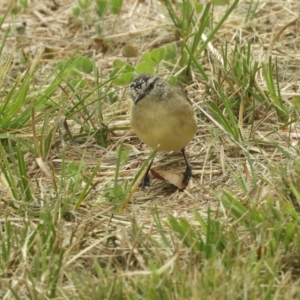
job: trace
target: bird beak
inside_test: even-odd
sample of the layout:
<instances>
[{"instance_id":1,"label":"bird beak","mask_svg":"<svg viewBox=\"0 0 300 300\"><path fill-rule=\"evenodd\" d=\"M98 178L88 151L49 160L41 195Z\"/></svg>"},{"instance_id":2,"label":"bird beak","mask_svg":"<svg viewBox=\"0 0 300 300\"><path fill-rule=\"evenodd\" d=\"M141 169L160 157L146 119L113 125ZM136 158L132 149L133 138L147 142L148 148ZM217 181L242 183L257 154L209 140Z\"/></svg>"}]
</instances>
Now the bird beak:
<instances>
[{"instance_id":1,"label":"bird beak","mask_svg":"<svg viewBox=\"0 0 300 300\"><path fill-rule=\"evenodd\" d=\"M145 96L142 94L137 94L134 100L134 103L136 104Z\"/></svg>"}]
</instances>

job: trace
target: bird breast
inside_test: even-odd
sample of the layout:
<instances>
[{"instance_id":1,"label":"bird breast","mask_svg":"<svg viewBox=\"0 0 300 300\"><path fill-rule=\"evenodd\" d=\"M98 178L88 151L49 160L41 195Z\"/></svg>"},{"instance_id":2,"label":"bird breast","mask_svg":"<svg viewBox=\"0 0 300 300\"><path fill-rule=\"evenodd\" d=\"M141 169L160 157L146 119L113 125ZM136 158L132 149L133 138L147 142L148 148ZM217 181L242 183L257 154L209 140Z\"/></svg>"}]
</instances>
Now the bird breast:
<instances>
[{"instance_id":1,"label":"bird breast","mask_svg":"<svg viewBox=\"0 0 300 300\"><path fill-rule=\"evenodd\" d=\"M153 99L146 97L136 104L133 104L131 112L131 125L137 136L146 144L152 148L156 147L159 143L158 151L178 151L184 148L190 141L196 133L197 123L192 107L185 99L176 104L174 99L163 100L158 98Z\"/></svg>"}]
</instances>

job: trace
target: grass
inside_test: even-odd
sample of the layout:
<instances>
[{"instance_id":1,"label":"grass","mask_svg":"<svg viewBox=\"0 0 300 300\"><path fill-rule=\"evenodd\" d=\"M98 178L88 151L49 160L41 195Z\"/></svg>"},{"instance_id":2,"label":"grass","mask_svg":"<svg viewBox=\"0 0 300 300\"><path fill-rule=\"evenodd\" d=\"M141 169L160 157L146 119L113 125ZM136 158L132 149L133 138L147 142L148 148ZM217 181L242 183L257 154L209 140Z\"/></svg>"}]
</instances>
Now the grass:
<instances>
[{"instance_id":1,"label":"grass","mask_svg":"<svg viewBox=\"0 0 300 300\"><path fill-rule=\"evenodd\" d=\"M299 46L299 31L294 20L299 7L297 1L269 3L264 1L232 2L230 6L194 5L192 1L162 1L80 1L76 4L65 0L51 3L47 9L39 3L19 1L12 5L8 2L1 7L0 106L0 209L0 298L6 299L298 299L300 295L299 281L300 267L300 195L299 191L300 171L298 143L299 135L297 50ZM187 149L194 176L185 192L175 191L168 183L153 178L151 188L142 191L137 187L138 181L155 152L142 145L130 129L126 86L134 76L146 70L157 74L185 88L192 102L199 121L199 130ZM157 153L154 167L181 170L183 165L180 155ZM66 131L64 120L67 124L74 141Z\"/></svg>"}]
</instances>

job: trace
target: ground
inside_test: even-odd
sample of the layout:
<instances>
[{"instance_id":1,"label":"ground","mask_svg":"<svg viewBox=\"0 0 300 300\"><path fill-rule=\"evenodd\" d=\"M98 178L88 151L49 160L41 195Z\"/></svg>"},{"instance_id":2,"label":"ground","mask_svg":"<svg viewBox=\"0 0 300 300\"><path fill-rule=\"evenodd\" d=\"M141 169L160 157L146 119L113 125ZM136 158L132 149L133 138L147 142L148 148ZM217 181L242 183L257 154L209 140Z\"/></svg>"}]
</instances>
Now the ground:
<instances>
[{"instance_id":1,"label":"ground","mask_svg":"<svg viewBox=\"0 0 300 300\"><path fill-rule=\"evenodd\" d=\"M115 268L124 272L145 270L143 260L138 254L132 259L135 246L133 218L143 233L161 241L156 221L158 215L162 223L167 221L170 215L176 218L184 218L194 223L194 212L198 211L205 220L209 209L216 212L225 210L220 201L223 190L232 192L241 203L248 205L249 197L256 198L262 203L271 197L276 203L278 194L283 191L281 174L273 171L290 165L293 170L293 159L287 161L287 156L296 157L299 137L299 124L290 120L299 118L296 108L286 121L282 120L271 102L269 109L259 103L253 115L247 109L246 93L241 92L238 85L230 85L229 74L219 71L224 63L221 56L226 46L232 54L236 45L251 46L251 60L268 63L269 55L277 66L276 72L283 102L289 109L299 93L299 64L300 30L298 21L300 8L298 1L273 1L241 2L228 18L198 59L209 78L208 82L192 71L188 81L177 83L187 92L199 121L197 134L185 149L194 173L189 186L181 192L166 181L152 179L151 186L143 190L137 187L121 215L115 210L121 200L106 194L107 187L115 183L117 157L116 150L123 142L123 149L129 150L128 158L118 173L118 185L123 186L131 183L142 164L152 151L147 146L141 143L130 128L129 104L130 100L126 85L102 85L98 94L95 90L97 79L103 82L108 79L116 60L122 60L134 66L141 60L142 54L179 40L171 19L161 1L125 0L119 15L107 13L101 18L95 13L94 4L76 15L77 2L68 0L54 1L34 1L14 14L9 14L2 24L1 31L2 40L7 35L0 59L1 69L11 59L9 76L3 79L2 94L13 85L17 77L36 61L35 72L29 89L32 96L36 87L45 86L50 82L49 75L58 63L75 55L86 57L94 62L99 72L98 77L94 73L86 74L87 85L81 90L71 91L63 81L50 100L64 105L50 112L45 122L36 114L35 133L30 125L16 131L5 129L30 143L36 139L41 142L44 133L54 130L48 155L38 162L39 153L25 152L24 156L27 173L34 194L32 202L26 204L31 219L30 226L35 227L38 223L37 214L47 210L57 222L56 233L57 244L65 245L70 255L64 254L63 265L84 273L92 267L93 261L90 257L99 255L99 265L106 265L108 256L116 257ZM245 107L238 106L235 111L238 121L241 139L235 140L209 112L209 102L220 103L221 96L217 91L216 82L232 97L236 94L245 100ZM115 92L118 97L116 102L110 101L107 97L102 100L102 121L96 112L87 123L83 109L71 114L67 119L70 130L79 144L73 145L59 124L62 117L77 104L77 99L87 97L89 103L86 107L89 112L98 110L96 98L107 90ZM17 212L13 204L18 202L6 188L6 182L2 181L2 201L0 206L6 216L0 221L10 220L14 226L24 227L24 215ZM181 153L157 153L153 168L182 172L185 167ZM70 188L71 183L63 180L63 169L71 164L77 166L83 164L82 178L78 190ZM268 85L261 67L255 75L256 89L262 91L261 95L267 94ZM96 129L106 128L108 133L106 137L107 147L100 146L93 134ZM223 17L228 6L215 6L213 10L212 24L216 24ZM98 163L100 167L93 178L89 192L81 199L81 193ZM129 58L125 51L129 45L137 51L137 56ZM166 79L170 74L167 68L158 68L158 74ZM2 16L12 2L5 1L0 10ZM57 280L64 290L64 279L63 275ZM26 285L20 284L19 294L26 291ZM62 188L57 188L53 182L67 184ZM26 274L21 272L17 275L27 281ZM179 74L184 70L174 69L172 75ZM228 118L225 106L220 106L224 115ZM232 56L228 55L229 64L234 64ZM84 124L90 126L91 121L94 127L89 129L84 128ZM11 295L8 290L5 294L8 300ZM63 141L58 129L63 131ZM221 219L227 220L225 212ZM253 78L248 78L249 86ZM104 247L103 240L109 242ZM59 216L60 208L64 215ZM13 9L19 7L15 2ZM94 94L88 95L90 89Z\"/></svg>"}]
</instances>

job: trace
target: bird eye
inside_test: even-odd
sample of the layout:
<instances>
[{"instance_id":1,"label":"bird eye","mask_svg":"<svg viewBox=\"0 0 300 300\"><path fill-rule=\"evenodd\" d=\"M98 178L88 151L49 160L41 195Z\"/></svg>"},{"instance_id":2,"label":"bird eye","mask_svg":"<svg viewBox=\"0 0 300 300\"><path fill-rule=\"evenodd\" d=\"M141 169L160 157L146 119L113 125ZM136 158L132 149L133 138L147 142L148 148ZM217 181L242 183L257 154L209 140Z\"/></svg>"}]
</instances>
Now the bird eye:
<instances>
[{"instance_id":1,"label":"bird eye","mask_svg":"<svg viewBox=\"0 0 300 300\"><path fill-rule=\"evenodd\" d=\"M148 89L153 89L154 88L154 84L155 83L151 82L148 87L150 88Z\"/></svg>"}]
</instances>

